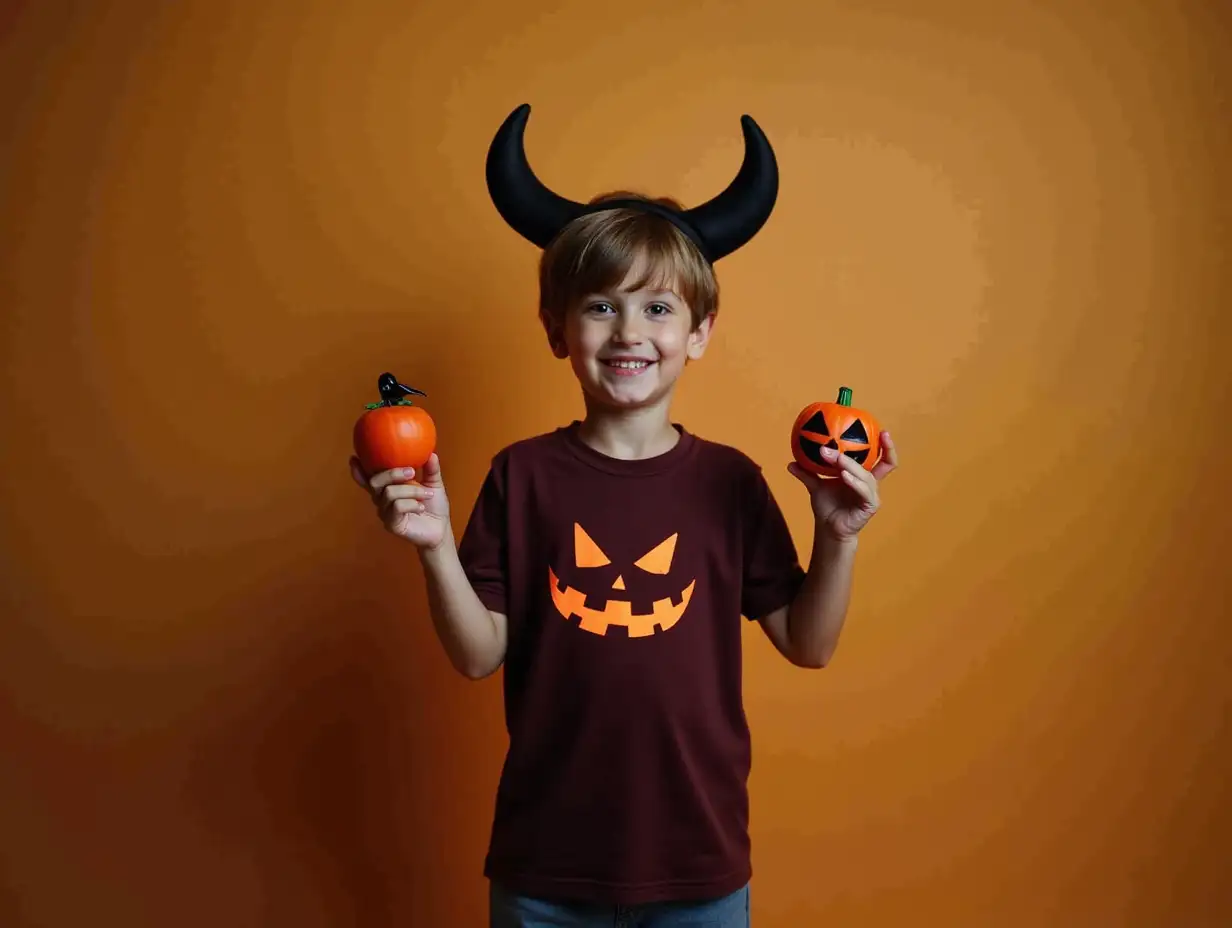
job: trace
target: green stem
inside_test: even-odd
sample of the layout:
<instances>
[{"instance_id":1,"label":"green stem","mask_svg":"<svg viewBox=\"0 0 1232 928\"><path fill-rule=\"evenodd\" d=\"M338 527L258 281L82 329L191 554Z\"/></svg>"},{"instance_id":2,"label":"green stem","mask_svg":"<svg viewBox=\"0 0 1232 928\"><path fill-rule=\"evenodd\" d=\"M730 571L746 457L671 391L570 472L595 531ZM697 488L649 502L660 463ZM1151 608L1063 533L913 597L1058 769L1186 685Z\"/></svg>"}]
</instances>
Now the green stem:
<instances>
[{"instance_id":1,"label":"green stem","mask_svg":"<svg viewBox=\"0 0 1232 928\"><path fill-rule=\"evenodd\" d=\"M837 401L838 404L843 406L850 407L852 404L852 400L853 394L851 388L845 386L840 388Z\"/></svg>"}]
</instances>

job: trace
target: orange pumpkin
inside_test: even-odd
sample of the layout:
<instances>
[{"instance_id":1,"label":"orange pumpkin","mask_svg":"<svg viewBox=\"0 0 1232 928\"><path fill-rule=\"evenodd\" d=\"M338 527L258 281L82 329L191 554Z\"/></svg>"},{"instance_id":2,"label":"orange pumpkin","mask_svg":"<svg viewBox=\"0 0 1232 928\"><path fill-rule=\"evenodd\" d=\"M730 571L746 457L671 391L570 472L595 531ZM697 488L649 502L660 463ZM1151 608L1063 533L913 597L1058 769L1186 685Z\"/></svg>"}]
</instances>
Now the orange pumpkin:
<instances>
[{"instance_id":1,"label":"orange pumpkin","mask_svg":"<svg viewBox=\"0 0 1232 928\"><path fill-rule=\"evenodd\" d=\"M825 477L838 477L842 469L838 464L828 464L820 453L823 447L835 448L870 471L880 458L880 428L875 418L865 411L851 406L853 392L847 387L841 387L836 402L816 402L804 408L795 421L791 435L791 442L794 459L806 471Z\"/></svg>"},{"instance_id":2,"label":"orange pumpkin","mask_svg":"<svg viewBox=\"0 0 1232 928\"><path fill-rule=\"evenodd\" d=\"M426 396L423 392L400 384L392 373L383 373L377 381L381 400L367 405L367 410L356 422L353 431L353 443L356 454L366 474L371 475L391 469L409 467L421 469L435 450L437 437L435 423L427 412L410 401L408 395Z\"/></svg>"}]
</instances>

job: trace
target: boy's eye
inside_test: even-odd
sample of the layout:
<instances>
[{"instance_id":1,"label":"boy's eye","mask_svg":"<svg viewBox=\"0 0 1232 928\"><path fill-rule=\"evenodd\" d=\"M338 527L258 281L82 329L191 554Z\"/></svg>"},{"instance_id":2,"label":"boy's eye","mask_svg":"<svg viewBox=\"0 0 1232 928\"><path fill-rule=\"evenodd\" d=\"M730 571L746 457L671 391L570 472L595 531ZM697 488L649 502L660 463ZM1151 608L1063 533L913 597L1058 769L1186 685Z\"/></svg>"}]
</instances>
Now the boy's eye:
<instances>
[{"instance_id":1,"label":"boy's eye","mask_svg":"<svg viewBox=\"0 0 1232 928\"><path fill-rule=\"evenodd\" d=\"M613 309L610 304L603 302L597 302L589 305L589 311L599 313L609 312Z\"/></svg>"},{"instance_id":2,"label":"boy's eye","mask_svg":"<svg viewBox=\"0 0 1232 928\"><path fill-rule=\"evenodd\" d=\"M672 312L671 307L663 303L655 303L648 306L648 311L653 315L660 315L669 314Z\"/></svg>"}]
</instances>

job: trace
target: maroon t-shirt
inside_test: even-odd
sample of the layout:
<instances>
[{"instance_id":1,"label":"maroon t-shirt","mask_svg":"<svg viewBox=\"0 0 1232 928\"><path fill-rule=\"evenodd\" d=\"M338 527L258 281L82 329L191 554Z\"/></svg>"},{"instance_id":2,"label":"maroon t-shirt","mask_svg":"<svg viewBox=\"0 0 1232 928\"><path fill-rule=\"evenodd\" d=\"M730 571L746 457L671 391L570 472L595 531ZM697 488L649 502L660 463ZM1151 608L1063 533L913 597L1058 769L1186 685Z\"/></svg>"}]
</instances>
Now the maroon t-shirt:
<instances>
[{"instance_id":1,"label":"maroon t-shirt","mask_svg":"<svg viewBox=\"0 0 1232 928\"><path fill-rule=\"evenodd\" d=\"M627 904L721 897L751 879L747 782L750 766L750 738L742 701L741 616L756 620L791 601L804 577L788 527L757 465L738 451L683 431L673 449L654 458L628 461L609 458L580 441L576 424L514 444L495 457L459 546L462 565L484 605L509 617L504 690L509 747L499 786L485 875L515 892L543 897Z\"/></svg>"}]
</instances>

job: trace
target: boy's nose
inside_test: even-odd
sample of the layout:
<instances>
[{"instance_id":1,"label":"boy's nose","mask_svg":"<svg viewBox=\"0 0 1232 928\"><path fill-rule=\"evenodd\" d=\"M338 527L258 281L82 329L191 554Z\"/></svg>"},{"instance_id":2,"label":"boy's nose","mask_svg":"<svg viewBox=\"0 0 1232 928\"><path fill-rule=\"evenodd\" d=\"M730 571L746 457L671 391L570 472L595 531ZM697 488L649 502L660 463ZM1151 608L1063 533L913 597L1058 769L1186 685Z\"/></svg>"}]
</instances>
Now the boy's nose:
<instances>
[{"instance_id":1,"label":"boy's nose","mask_svg":"<svg viewBox=\"0 0 1232 928\"><path fill-rule=\"evenodd\" d=\"M641 341L641 334L634 323L626 321L618 324L615 329L614 338L617 342L627 345L635 344Z\"/></svg>"}]
</instances>

